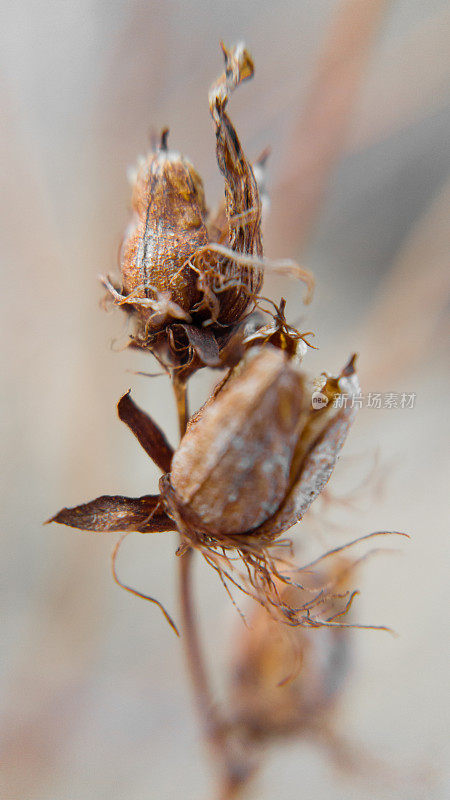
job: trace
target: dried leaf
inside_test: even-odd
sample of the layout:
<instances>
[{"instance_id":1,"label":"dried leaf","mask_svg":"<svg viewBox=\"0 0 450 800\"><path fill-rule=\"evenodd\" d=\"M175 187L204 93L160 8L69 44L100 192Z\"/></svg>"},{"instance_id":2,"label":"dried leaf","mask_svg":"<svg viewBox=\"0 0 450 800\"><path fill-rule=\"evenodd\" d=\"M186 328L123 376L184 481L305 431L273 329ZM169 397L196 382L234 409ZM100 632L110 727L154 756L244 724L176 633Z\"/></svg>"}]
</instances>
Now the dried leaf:
<instances>
[{"instance_id":1,"label":"dried leaf","mask_svg":"<svg viewBox=\"0 0 450 800\"><path fill-rule=\"evenodd\" d=\"M257 183L251 166L244 153L235 129L225 110L231 92L242 82L253 76L253 61L242 43L228 50L222 45L225 61L225 71L209 92L210 111L216 126L216 153L218 164L225 181L225 211L228 224L228 247L237 253L262 256L261 227L261 203ZM218 259L216 268L219 275L225 276L225 285L235 278L237 287L225 291L220 300L222 309L221 322L235 321L245 310L262 285L262 270L260 266L237 266L233 260L222 259Z\"/></svg>"}]
</instances>

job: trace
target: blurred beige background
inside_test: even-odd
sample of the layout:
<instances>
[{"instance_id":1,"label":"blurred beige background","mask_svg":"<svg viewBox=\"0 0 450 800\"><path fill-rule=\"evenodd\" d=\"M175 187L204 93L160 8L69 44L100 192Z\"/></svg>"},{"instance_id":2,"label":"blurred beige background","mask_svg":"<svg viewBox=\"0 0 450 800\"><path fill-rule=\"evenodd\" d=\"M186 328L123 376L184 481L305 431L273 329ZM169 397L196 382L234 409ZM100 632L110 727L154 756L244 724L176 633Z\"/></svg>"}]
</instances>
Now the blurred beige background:
<instances>
[{"instance_id":1,"label":"blurred beige background","mask_svg":"<svg viewBox=\"0 0 450 800\"><path fill-rule=\"evenodd\" d=\"M269 188L273 203L265 234L268 255L293 255L317 274L316 298L308 312L301 306L302 287L268 279L267 293L288 298L288 314L315 332L320 351L307 354L310 371L335 370L357 349L364 390L417 393L414 410L362 410L330 488L345 492L355 483L354 462L367 475L377 454L376 491L355 499L358 509L343 518L319 507L292 533L297 544L319 554L323 545L382 528L410 531L413 540L394 544L401 553L369 561L359 580L363 593L354 612L359 621L389 624L401 634L399 639L367 631L352 633L354 662L338 725L346 737L399 771L400 780L338 774L316 744L298 740L272 749L252 796L260 798L444 798L450 795L446 774L448 726L448 547L445 528L448 486L448 379L445 313L449 279L449 8L445 0L324 0L151 2L90 0L16 3L4 0L1 13L1 153L2 378L2 522L1 800L130 800L211 797L209 768L204 760L178 641L156 609L116 588L109 574L110 538L41 523L63 505L72 505L105 493L143 494L156 490L157 472L116 417L115 403L126 388L165 427L175 444L175 416L167 380L136 377L130 370L155 368L150 357L117 351L125 333L120 315L102 313L97 273L114 270L130 201L125 171L148 146L149 129L170 125L170 144L188 154L205 180L208 202L213 208L221 193L206 92L222 66L218 43L245 39L256 61L255 79L234 96L229 109L250 158L270 143ZM136 536L127 539L118 565L123 579L159 597L177 616L173 534ZM220 688L237 616L216 579L198 563L198 598L211 666ZM198 404L213 379L207 373L193 380L192 399Z\"/></svg>"}]
</instances>

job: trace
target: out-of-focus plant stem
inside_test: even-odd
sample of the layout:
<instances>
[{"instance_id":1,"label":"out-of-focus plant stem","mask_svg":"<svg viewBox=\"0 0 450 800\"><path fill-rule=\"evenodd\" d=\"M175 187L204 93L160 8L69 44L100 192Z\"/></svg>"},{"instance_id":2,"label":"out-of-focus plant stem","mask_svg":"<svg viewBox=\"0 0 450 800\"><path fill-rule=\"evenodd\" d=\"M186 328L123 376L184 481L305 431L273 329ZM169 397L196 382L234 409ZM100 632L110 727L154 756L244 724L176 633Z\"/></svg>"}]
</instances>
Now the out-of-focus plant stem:
<instances>
[{"instance_id":1,"label":"out-of-focus plant stem","mask_svg":"<svg viewBox=\"0 0 450 800\"><path fill-rule=\"evenodd\" d=\"M448 266L448 254L450 246L450 235L448 223L448 210L450 202L450 180L447 180L419 218L404 241L396 258L378 290L361 330L361 351L364 355L361 366L362 384L368 391L378 391L385 388L395 387L395 381L412 370L422 367L433 355L436 348L443 339L439 334L439 328L445 337L444 321L450 288L450 276Z\"/></svg>"},{"instance_id":2,"label":"out-of-focus plant stem","mask_svg":"<svg viewBox=\"0 0 450 800\"><path fill-rule=\"evenodd\" d=\"M331 175L344 147L354 107L358 97L373 44L390 0L340 0L313 73L307 98L293 127L285 149L285 157L278 183L273 193L273 209L266 239L269 250L283 256L304 250L316 222Z\"/></svg>"}]
</instances>

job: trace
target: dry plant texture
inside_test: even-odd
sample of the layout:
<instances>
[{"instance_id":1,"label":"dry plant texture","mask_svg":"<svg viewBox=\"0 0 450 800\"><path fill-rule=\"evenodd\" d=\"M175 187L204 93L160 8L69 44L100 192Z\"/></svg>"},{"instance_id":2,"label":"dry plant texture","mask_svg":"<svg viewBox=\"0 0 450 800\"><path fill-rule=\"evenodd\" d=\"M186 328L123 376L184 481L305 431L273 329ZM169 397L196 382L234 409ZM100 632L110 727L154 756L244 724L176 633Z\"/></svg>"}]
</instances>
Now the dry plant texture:
<instances>
[{"instance_id":1,"label":"dry plant texture","mask_svg":"<svg viewBox=\"0 0 450 800\"><path fill-rule=\"evenodd\" d=\"M340 498L338 507L324 498L291 533L305 561L368 530L403 529L414 535L400 555L379 556L358 569L356 585L363 589L352 619L389 624L402 635L396 640L380 632L351 631L349 671L336 718L338 731L384 767L366 766L357 776L334 773L324 748L296 739L273 744L255 785L258 798L312 795L318 798L446 798L445 634L448 584L445 560L444 500L448 477L444 305L448 267L448 94L448 7L441 0L368 3L348 42L358 47L357 70L345 90L345 109L336 134L323 64L345 63L346 47L339 25L353 4L346 2L280 2L275 15L271 3L191 4L188 17L183 5L83 1L76 4L4 4L2 11L2 210L1 261L4 272L3 355L2 695L1 796L7 800L173 797L175 785L185 797L208 796L211 776L204 764L194 716L189 705L179 642L158 612L113 585L108 566L109 540L40 524L64 502L72 506L98 494L143 496L156 485L160 473L118 422L113 402L133 385L133 400L161 422L172 446L178 439L175 406L169 406L164 378L135 377L126 371L157 371L146 353L122 349L130 331L98 309L97 273L114 274L130 191L123 174L147 144L149 131L170 125L170 146L189 155L203 179L211 211L222 197L205 94L217 67L217 42L246 39L256 63L255 80L232 97L232 117L252 163L269 143L273 149L266 169L273 212L263 220L267 256L287 255L316 273L315 302L305 320L304 287L271 276L264 292L278 298L286 292L288 317L302 330L315 330L319 352L307 351L311 373L342 368L344 354L358 350L363 391L416 393L414 409L361 409L328 492ZM134 587L158 597L173 612L177 606L172 564L177 534L128 537L120 554L119 575ZM195 571L201 626L214 690L220 695L228 654L242 626L214 574L199 563ZM317 173L303 177L286 210L281 205L288 164L304 157L297 134L312 124L319 126L312 143L327 143L326 165L312 152ZM276 215L287 212L293 236L283 253ZM201 404L211 384L201 374L192 381L193 406ZM371 501L355 488L371 471L378 450ZM317 197L311 217L300 216L301 197Z\"/></svg>"}]
</instances>

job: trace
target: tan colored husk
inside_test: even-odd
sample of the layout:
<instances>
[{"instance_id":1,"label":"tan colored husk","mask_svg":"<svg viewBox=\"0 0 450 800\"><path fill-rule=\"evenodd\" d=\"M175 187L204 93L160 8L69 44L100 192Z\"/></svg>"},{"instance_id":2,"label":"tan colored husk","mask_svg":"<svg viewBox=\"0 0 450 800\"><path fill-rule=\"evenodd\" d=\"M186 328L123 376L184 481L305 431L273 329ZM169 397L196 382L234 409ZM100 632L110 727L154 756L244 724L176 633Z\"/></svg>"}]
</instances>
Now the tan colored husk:
<instances>
[{"instance_id":1,"label":"tan colored husk","mask_svg":"<svg viewBox=\"0 0 450 800\"><path fill-rule=\"evenodd\" d=\"M218 573L227 590L234 585L266 607L270 612L277 611L289 625L319 625L311 613L314 603L307 609L293 609L281 601L276 582L290 583L284 576L287 563L279 548L290 544L280 536L300 519L328 481L356 410L351 403L351 395L358 390L353 356L338 378L323 378L322 394L328 401L319 408L312 408L313 385L287 355L269 344L252 353L249 361L241 362L235 374L224 380L216 393L192 419L187 432L173 458L171 472L160 479L161 498L167 513L184 537L186 546L193 546L201 551L207 561ZM343 392L349 392L349 401L344 408L335 407L334 400ZM273 483L269 491L264 475L265 464ZM285 430L282 423L284 414L289 424ZM268 498L272 506L265 506ZM243 453L247 458L240 462Z\"/></svg>"},{"instance_id":2,"label":"tan colored husk","mask_svg":"<svg viewBox=\"0 0 450 800\"><path fill-rule=\"evenodd\" d=\"M201 178L187 159L161 145L156 151L149 154L139 167L133 189L132 204L135 216L126 233L122 244L120 256L123 292L137 310L148 327L159 328L160 321L155 304L161 294L167 295L167 300L177 305L179 317L190 321L190 312L202 297L196 286L196 275L186 264L198 248L206 244L208 239L205 223L206 212Z\"/></svg>"},{"instance_id":3,"label":"tan colored husk","mask_svg":"<svg viewBox=\"0 0 450 800\"><path fill-rule=\"evenodd\" d=\"M189 508L189 512L201 528L216 536L238 534L256 527L275 512L288 486L290 466L297 439L304 401L304 376L290 365L286 357L280 350L270 347L252 357L238 378L229 381L211 404L188 425L188 430L173 458L170 481L180 504ZM241 490L245 481L245 493Z\"/></svg>"},{"instance_id":4,"label":"tan colored husk","mask_svg":"<svg viewBox=\"0 0 450 800\"><path fill-rule=\"evenodd\" d=\"M173 458L170 476L163 481L162 494L167 496L167 505L181 517L189 528L219 541L236 536L272 538L298 520L326 483L355 412L350 403L344 409L334 408L333 400L343 391L357 392L358 386L352 360L338 379L326 378L321 392L328 402L318 409L312 407L313 386L306 376L283 351L270 345L261 348L255 348L231 376L193 418ZM321 481L303 485L302 476L309 473L311 460L318 463ZM301 491L309 493L303 499Z\"/></svg>"}]
</instances>

